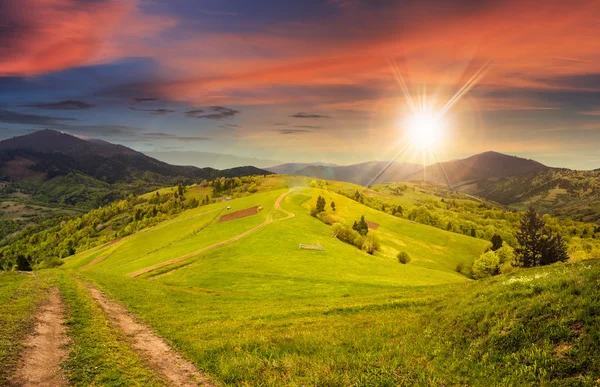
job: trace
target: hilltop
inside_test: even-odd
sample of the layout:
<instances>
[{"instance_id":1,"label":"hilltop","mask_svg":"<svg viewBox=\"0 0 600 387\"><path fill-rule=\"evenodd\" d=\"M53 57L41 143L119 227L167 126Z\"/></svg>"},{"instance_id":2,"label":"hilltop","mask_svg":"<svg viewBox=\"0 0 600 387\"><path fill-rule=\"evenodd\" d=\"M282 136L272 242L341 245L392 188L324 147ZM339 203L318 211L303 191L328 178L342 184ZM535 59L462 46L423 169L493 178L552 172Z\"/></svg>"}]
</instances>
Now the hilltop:
<instances>
[{"instance_id":1,"label":"hilltop","mask_svg":"<svg viewBox=\"0 0 600 387\"><path fill-rule=\"evenodd\" d=\"M423 170L409 177L408 180L424 180L429 183L448 186L452 189L468 190L468 185L490 179L496 179L548 170L548 167L536 161L491 151L470 156L466 158L433 164L428 166Z\"/></svg>"}]
</instances>

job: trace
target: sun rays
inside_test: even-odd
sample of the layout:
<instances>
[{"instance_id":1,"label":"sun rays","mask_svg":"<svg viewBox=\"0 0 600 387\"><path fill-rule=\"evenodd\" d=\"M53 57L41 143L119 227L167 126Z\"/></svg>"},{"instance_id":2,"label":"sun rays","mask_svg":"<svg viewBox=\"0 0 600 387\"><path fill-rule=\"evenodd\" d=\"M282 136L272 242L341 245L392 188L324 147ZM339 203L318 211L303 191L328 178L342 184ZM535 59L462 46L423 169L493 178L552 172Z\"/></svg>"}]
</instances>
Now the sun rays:
<instances>
[{"instance_id":1,"label":"sun rays","mask_svg":"<svg viewBox=\"0 0 600 387\"><path fill-rule=\"evenodd\" d=\"M414 98L411 93L400 70L394 61L390 60L393 73L397 82L403 93L406 103L410 110L410 115L399 121L404 130L404 145L401 150L368 184L369 187L404 153L411 148L423 159L423 179L426 180L427 162L428 158L437 162L434 151L444 144L446 133L446 123L444 119L446 115L487 73L491 65L491 60L484 63L438 111L431 110L432 101L428 101L425 90ZM449 187L452 187L441 163L440 167Z\"/></svg>"}]
</instances>

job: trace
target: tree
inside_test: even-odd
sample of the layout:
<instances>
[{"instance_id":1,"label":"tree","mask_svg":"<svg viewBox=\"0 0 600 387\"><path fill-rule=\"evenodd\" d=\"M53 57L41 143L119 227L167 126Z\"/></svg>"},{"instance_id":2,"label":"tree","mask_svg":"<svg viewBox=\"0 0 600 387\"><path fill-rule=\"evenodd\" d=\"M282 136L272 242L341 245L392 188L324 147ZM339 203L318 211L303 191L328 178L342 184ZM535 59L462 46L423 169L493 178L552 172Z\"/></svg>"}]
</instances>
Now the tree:
<instances>
[{"instance_id":1,"label":"tree","mask_svg":"<svg viewBox=\"0 0 600 387\"><path fill-rule=\"evenodd\" d=\"M324 198L320 196L319 196L317 200L316 208L316 212L319 213L324 212L325 210L326 202Z\"/></svg>"},{"instance_id":2,"label":"tree","mask_svg":"<svg viewBox=\"0 0 600 387\"><path fill-rule=\"evenodd\" d=\"M503 243L503 241L501 236L497 234L494 234L491 239L492 245L491 249L492 251L496 251L502 247Z\"/></svg>"},{"instance_id":3,"label":"tree","mask_svg":"<svg viewBox=\"0 0 600 387\"><path fill-rule=\"evenodd\" d=\"M500 273L500 261L497 255L494 251L488 251L475 260L472 267L472 274L474 279L480 279L490 277L496 275Z\"/></svg>"},{"instance_id":4,"label":"tree","mask_svg":"<svg viewBox=\"0 0 600 387\"><path fill-rule=\"evenodd\" d=\"M568 259L567 251L562 238L559 234L551 235L544 231L545 222L532 207L521 218L520 229L516 236L519 246L515 251L516 255L515 262L517 266L526 267L530 267L544 265Z\"/></svg>"},{"instance_id":5,"label":"tree","mask_svg":"<svg viewBox=\"0 0 600 387\"><path fill-rule=\"evenodd\" d=\"M474 227L472 227L470 233L471 237L477 237L476 230Z\"/></svg>"},{"instance_id":6,"label":"tree","mask_svg":"<svg viewBox=\"0 0 600 387\"><path fill-rule=\"evenodd\" d=\"M403 215L403 209L401 205L398 205L395 210L394 213L395 216L402 217Z\"/></svg>"},{"instance_id":7,"label":"tree","mask_svg":"<svg viewBox=\"0 0 600 387\"><path fill-rule=\"evenodd\" d=\"M21 254L19 254L16 259L17 266L17 270L22 271L32 271L30 260L25 256Z\"/></svg>"},{"instance_id":8,"label":"tree","mask_svg":"<svg viewBox=\"0 0 600 387\"><path fill-rule=\"evenodd\" d=\"M557 262L563 262L569 259L566 246L562 237L559 233L554 235L545 235L543 239L542 250L540 260L540 265L548 265Z\"/></svg>"},{"instance_id":9,"label":"tree","mask_svg":"<svg viewBox=\"0 0 600 387\"><path fill-rule=\"evenodd\" d=\"M186 187L181 183L178 183L177 188L178 193L180 197L183 197L186 191Z\"/></svg>"},{"instance_id":10,"label":"tree","mask_svg":"<svg viewBox=\"0 0 600 387\"><path fill-rule=\"evenodd\" d=\"M337 211L336 210L336 206L334 201L332 201L330 205L331 207L333 212Z\"/></svg>"},{"instance_id":11,"label":"tree","mask_svg":"<svg viewBox=\"0 0 600 387\"><path fill-rule=\"evenodd\" d=\"M358 222L354 221L353 229L359 233L361 235L367 235L368 231L368 225L365 220L364 215L362 215L360 221Z\"/></svg>"}]
</instances>

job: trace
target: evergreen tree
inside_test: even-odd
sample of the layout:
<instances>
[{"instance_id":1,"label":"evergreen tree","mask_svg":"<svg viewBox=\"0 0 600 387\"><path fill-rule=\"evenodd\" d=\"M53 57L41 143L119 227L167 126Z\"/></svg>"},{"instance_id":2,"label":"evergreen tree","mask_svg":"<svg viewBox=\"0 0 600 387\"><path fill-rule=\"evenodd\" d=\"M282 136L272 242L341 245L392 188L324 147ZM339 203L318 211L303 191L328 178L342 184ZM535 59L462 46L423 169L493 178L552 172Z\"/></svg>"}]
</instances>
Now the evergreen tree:
<instances>
[{"instance_id":1,"label":"evergreen tree","mask_svg":"<svg viewBox=\"0 0 600 387\"><path fill-rule=\"evenodd\" d=\"M526 267L545 265L560 261L566 261L568 258L567 250L561 234L551 235L544 231L545 222L532 207L529 210L522 216L520 229L516 236L519 246L516 250L516 265Z\"/></svg>"},{"instance_id":2,"label":"evergreen tree","mask_svg":"<svg viewBox=\"0 0 600 387\"><path fill-rule=\"evenodd\" d=\"M491 239L492 245L491 250L494 251L495 251L501 248L503 244L503 240L501 236L495 233Z\"/></svg>"},{"instance_id":3,"label":"evergreen tree","mask_svg":"<svg viewBox=\"0 0 600 387\"><path fill-rule=\"evenodd\" d=\"M320 196L319 196L317 200L316 208L316 212L319 213L325 211L326 202L324 198Z\"/></svg>"},{"instance_id":4,"label":"evergreen tree","mask_svg":"<svg viewBox=\"0 0 600 387\"><path fill-rule=\"evenodd\" d=\"M368 231L368 225L365 220L364 215L362 215L360 221L358 222L355 221L353 227L351 227L361 235L367 235Z\"/></svg>"},{"instance_id":5,"label":"evergreen tree","mask_svg":"<svg viewBox=\"0 0 600 387\"><path fill-rule=\"evenodd\" d=\"M530 207L521 219L520 229L517 233L516 238L518 242L519 246L516 250L516 261L518 266L529 267L538 266L540 263L542 247L543 247L543 229L545 224L544 220L540 217L534 209Z\"/></svg>"}]
</instances>

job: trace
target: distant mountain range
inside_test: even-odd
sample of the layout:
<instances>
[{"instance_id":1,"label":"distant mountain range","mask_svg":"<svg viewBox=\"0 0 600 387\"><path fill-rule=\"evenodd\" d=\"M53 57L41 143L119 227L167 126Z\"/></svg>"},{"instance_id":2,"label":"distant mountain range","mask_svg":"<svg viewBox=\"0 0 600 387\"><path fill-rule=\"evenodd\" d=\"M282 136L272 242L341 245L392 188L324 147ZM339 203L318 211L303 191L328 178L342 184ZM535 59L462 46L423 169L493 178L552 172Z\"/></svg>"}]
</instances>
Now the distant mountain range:
<instances>
[{"instance_id":1,"label":"distant mountain range","mask_svg":"<svg viewBox=\"0 0 600 387\"><path fill-rule=\"evenodd\" d=\"M53 130L43 130L31 134L0 141L0 179L23 192L31 194L36 201L89 208L113 200L129 193L141 193L161 186L172 185L178 182L193 182L203 179L273 173L292 174L349 182L363 185L405 181L422 181L479 196L519 209L532 206L541 211L565 217L569 216L579 220L600 221L600 170L580 171L548 167L536 161L494 152L485 152L467 158L432 164L425 167L416 164L375 161L344 166L321 162L309 163L288 163L262 169L253 166L237 167L223 170L172 165L121 145L117 145L101 140L84 138ZM239 157L240 161L257 161L263 165L272 161L264 159L246 159ZM223 155L205 153L208 159L218 160Z\"/></svg>"},{"instance_id":2,"label":"distant mountain range","mask_svg":"<svg viewBox=\"0 0 600 387\"><path fill-rule=\"evenodd\" d=\"M495 152L486 152L463 159L433 164L425 167L417 164L395 162L384 169L389 162L383 161L375 161L345 166L315 164L285 164L265 169L275 173L295 174L310 176L318 178L344 181L367 186L379 173L381 173L372 184L402 181L424 181L434 184L444 185L455 188L492 178L499 178L549 169L547 167L535 161L502 154Z\"/></svg>"},{"instance_id":3,"label":"distant mountain range","mask_svg":"<svg viewBox=\"0 0 600 387\"><path fill-rule=\"evenodd\" d=\"M0 179L9 182L15 187L33 195L38 200L51 203L82 206L95 206L114 199L129 192L141 193L151 188L175 184L179 182L189 182L220 177L233 177L260 174L270 174L270 172L250 166L219 170L212 168L200 168L192 166L177 166L160 161L129 148L100 140L84 138L53 130L42 130L26 135L0 141Z\"/></svg>"},{"instance_id":4,"label":"distant mountain range","mask_svg":"<svg viewBox=\"0 0 600 387\"><path fill-rule=\"evenodd\" d=\"M225 169L234 168L243 165L251 165L255 167L264 169L270 166L280 164L282 161L249 157L245 157L236 155L209 152L191 151L152 151L150 152L145 152L146 155L171 164L180 165L190 165L198 167L209 167L219 169Z\"/></svg>"},{"instance_id":5,"label":"distant mountain range","mask_svg":"<svg viewBox=\"0 0 600 387\"><path fill-rule=\"evenodd\" d=\"M516 209L523 210L530 206L543 213L549 213L561 217L568 217L578 220L600 222L600 169L589 171L577 171L561 168L551 168L536 161L489 151L466 158L433 164L425 167L415 164L393 163L372 184L406 181L425 182L489 199ZM271 172L284 173L293 173L323 179L331 179L366 185L383 170L388 163L379 161L343 166L322 166L309 164L292 172L282 166L268 168Z\"/></svg>"}]
</instances>

